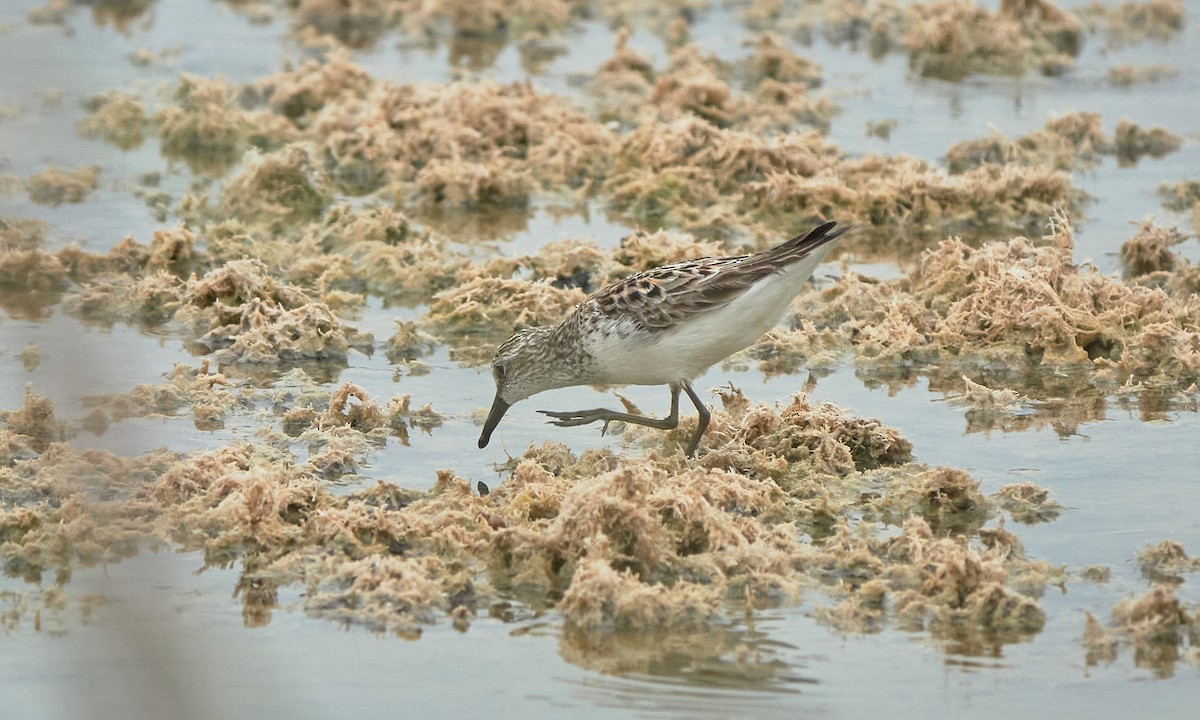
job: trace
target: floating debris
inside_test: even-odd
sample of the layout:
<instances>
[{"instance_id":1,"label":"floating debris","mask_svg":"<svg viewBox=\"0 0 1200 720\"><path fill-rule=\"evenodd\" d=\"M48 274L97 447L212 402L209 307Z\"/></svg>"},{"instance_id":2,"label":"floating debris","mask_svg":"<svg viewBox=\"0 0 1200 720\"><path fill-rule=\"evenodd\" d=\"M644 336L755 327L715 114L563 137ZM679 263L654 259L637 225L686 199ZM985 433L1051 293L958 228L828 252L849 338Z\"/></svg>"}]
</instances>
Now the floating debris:
<instances>
[{"instance_id":1,"label":"floating debris","mask_svg":"<svg viewBox=\"0 0 1200 720\"><path fill-rule=\"evenodd\" d=\"M105 95L94 96L87 99L85 106L89 111L89 115L78 124L78 130L83 136L101 139L114 145L123 150L128 150L138 147L143 141L148 120L141 103L136 96L127 93L111 92Z\"/></svg>"},{"instance_id":2,"label":"floating debris","mask_svg":"<svg viewBox=\"0 0 1200 720\"><path fill-rule=\"evenodd\" d=\"M82 203L97 188L100 171L99 166L89 166L68 170L52 168L33 175L27 181L27 187L30 199L37 204L55 207L65 203Z\"/></svg>"},{"instance_id":3,"label":"floating debris","mask_svg":"<svg viewBox=\"0 0 1200 720\"><path fill-rule=\"evenodd\" d=\"M1200 571L1200 558L1188 555L1184 548L1177 541L1165 540L1157 544L1145 548L1137 555L1137 561L1143 575L1152 581L1178 584L1183 582L1182 574Z\"/></svg>"}]
</instances>

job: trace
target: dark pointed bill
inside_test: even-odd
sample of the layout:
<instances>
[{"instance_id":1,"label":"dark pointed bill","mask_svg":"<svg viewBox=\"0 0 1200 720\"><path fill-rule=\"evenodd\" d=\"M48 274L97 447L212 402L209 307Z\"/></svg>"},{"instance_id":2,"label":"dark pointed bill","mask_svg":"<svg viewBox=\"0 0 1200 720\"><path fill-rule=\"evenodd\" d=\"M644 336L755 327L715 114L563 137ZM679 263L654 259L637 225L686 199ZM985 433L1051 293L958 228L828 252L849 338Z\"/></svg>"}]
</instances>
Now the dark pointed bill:
<instances>
[{"instance_id":1,"label":"dark pointed bill","mask_svg":"<svg viewBox=\"0 0 1200 720\"><path fill-rule=\"evenodd\" d=\"M482 449L487 446L493 432L510 406L497 394L484 425L483 430L478 442L478 447Z\"/></svg>"}]
</instances>

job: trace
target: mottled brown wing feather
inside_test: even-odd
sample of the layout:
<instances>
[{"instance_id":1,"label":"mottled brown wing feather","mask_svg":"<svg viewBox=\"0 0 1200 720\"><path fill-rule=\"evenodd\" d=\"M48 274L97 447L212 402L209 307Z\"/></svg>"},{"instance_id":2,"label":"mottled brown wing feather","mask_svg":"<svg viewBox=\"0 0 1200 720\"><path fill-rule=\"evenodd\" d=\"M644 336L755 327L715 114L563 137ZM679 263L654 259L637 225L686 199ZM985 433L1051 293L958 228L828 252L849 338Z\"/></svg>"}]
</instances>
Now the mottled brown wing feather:
<instances>
[{"instance_id":1,"label":"mottled brown wing feather","mask_svg":"<svg viewBox=\"0 0 1200 720\"><path fill-rule=\"evenodd\" d=\"M830 232L836 224L831 222L759 254L716 258L702 258L666 265L641 272L612 284L590 296L585 304L593 303L601 314L611 317L625 317L633 319L646 330L663 331L697 315L724 306L754 285L757 281L806 256L816 249L839 237L844 230Z\"/></svg>"}]
</instances>

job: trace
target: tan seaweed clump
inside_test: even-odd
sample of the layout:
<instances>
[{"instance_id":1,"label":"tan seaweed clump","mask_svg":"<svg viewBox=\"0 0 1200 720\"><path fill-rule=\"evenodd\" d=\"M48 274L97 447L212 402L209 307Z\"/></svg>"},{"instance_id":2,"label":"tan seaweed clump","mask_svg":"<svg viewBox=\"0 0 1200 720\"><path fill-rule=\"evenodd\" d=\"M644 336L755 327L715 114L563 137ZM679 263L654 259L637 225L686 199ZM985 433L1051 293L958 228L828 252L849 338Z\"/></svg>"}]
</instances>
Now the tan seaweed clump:
<instances>
[{"instance_id":1,"label":"tan seaweed clump","mask_svg":"<svg viewBox=\"0 0 1200 720\"><path fill-rule=\"evenodd\" d=\"M53 442L23 449L23 462L0 466L0 551L11 569L33 579L50 569L64 579L77 564L121 557L148 540L204 551L205 563L241 565L238 590L249 624L267 623L279 587L297 583L305 587L304 609L311 614L411 636L427 623L450 618L458 628L501 600L533 606L557 605L572 633L599 638L624 629L648 632L706 628L732 610L791 600L816 583L839 598L849 593L883 621L891 597L907 617L950 618L960 626L979 626L1003 639L1033 630L1039 611L1035 602L1007 587L1015 576L1037 574L1035 565L1023 571L1015 538L991 543L983 553L968 547L968 531L942 521L937 538L923 520L905 523L903 548L868 522L852 537L844 524L885 495L909 492L890 481L880 486L859 468L890 468L909 477L927 477L923 515L944 519L964 512L962 498L946 491L951 470L915 466L896 432L823 406L815 409L796 401L782 413L729 395L734 414L715 413L714 424L728 439L694 466L673 452L621 459L606 450L574 455L561 445L534 446L510 463L507 479L483 498L471 492L466 481L443 470L431 492L419 493L385 483L339 495L327 483L348 481L378 436L396 432L397 418L418 427L434 414L426 408L412 410L406 397L382 407L351 382L327 392L295 370L281 381L273 401L293 408L299 439L310 446L307 462L293 459L286 439L232 445L184 456L163 453L125 462L100 453L81 454ZM798 466L826 470L814 478L788 471L790 457L812 457ZM147 393L146 400L176 405L170 393ZM801 442L769 442L770 427ZM17 447L14 421L3 430L8 447ZM813 545L802 541L796 526L812 529ZM956 485L969 488L970 478L961 473ZM205 379L181 370L179 378Z\"/></svg>"},{"instance_id":2,"label":"tan seaweed clump","mask_svg":"<svg viewBox=\"0 0 1200 720\"><path fill-rule=\"evenodd\" d=\"M51 292L64 290L69 284L68 270L55 255L36 249L28 250L8 250L0 251L0 289L10 291L19 290L29 292Z\"/></svg>"},{"instance_id":3,"label":"tan seaweed clump","mask_svg":"<svg viewBox=\"0 0 1200 720\"><path fill-rule=\"evenodd\" d=\"M518 163L502 158L498 158L486 164L450 158L432 158L417 174L414 181L415 199L430 206L474 210L484 207L511 204L524 204L528 202L535 185L532 175Z\"/></svg>"},{"instance_id":4,"label":"tan seaweed clump","mask_svg":"<svg viewBox=\"0 0 1200 720\"><path fill-rule=\"evenodd\" d=\"M309 59L298 67L268 77L258 84L256 89L266 100L271 110L286 117L295 123L304 125L306 120L326 106L356 98L361 99L374 87L374 80L366 71L350 62L341 53L335 53L321 60Z\"/></svg>"},{"instance_id":5,"label":"tan seaweed clump","mask_svg":"<svg viewBox=\"0 0 1200 720\"><path fill-rule=\"evenodd\" d=\"M1082 8L1082 16L1091 24L1106 31L1108 45L1116 48L1150 39L1161 41L1169 40L1183 27L1185 15L1183 0L1133 0L1111 6L1100 3L1092 3Z\"/></svg>"},{"instance_id":6,"label":"tan seaweed clump","mask_svg":"<svg viewBox=\"0 0 1200 720\"><path fill-rule=\"evenodd\" d=\"M16 250L32 250L41 248L44 243L47 229L47 225L45 221L34 219L16 218L5 216L0 216L0 253L6 253Z\"/></svg>"},{"instance_id":7,"label":"tan seaweed clump","mask_svg":"<svg viewBox=\"0 0 1200 720\"><path fill-rule=\"evenodd\" d=\"M603 174L614 139L614 134L556 96L539 94L526 84L508 85L454 83L448 86L404 85L386 88L377 102L385 122L393 130L414 176L433 161L473 163L483 167L510 159L516 162L512 170L528 172L540 185L565 185L578 188Z\"/></svg>"},{"instance_id":8,"label":"tan seaweed clump","mask_svg":"<svg viewBox=\"0 0 1200 720\"><path fill-rule=\"evenodd\" d=\"M254 143L270 147L272 127L281 120L289 130L283 137L295 140L298 133L313 146L312 162L340 188L355 195L387 188L400 199L417 198L432 208L525 203L535 190L586 187L604 174L615 135L608 128L584 114L560 96L540 93L527 84L500 85L492 82L458 82L442 85L380 83L338 53L270 77L244 90L249 100L263 104L267 109L245 118L260 137Z\"/></svg>"},{"instance_id":9,"label":"tan seaweed clump","mask_svg":"<svg viewBox=\"0 0 1200 720\"><path fill-rule=\"evenodd\" d=\"M448 27L455 38L500 41L507 39L522 41L548 36L562 30L575 15L584 10L576 0L548 0L544 2L481 3L459 0L433 0L429 2L404 4L402 22L405 28L416 35L431 35L443 32Z\"/></svg>"},{"instance_id":10,"label":"tan seaweed clump","mask_svg":"<svg viewBox=\"0 0 1200 720\"><path fill-rule=\"evenodd\" d=\"M305 467L325 480L333 480L357 471L357 467L372 453L385 446L389 437L397 438L404 447L409 445L411 428L428 434L443 423L444 417L428 404L413 409L410 394L394 398L382 407L361 387L351 382L344 383L331 391L315 382L301 371L293 371L287 382L267 393L276 405L289 408L282 415L282 429L284 434L307 443L309 454Z\"/></svg>"},{"instance_id":11,"label":"tan seaweed clump","mask_svg":"<svg viewBox=\"0 0 1200 720\"><path fill-rule=\"evenodd\" d=\"M1013 390L1004 388L992 388L973 381L965 375L961 378L965 385L962 394L949 398L952 404L965 408L968 432L987 432L998 427L1006 431L1019 427L1017 418L1023 416L1029 400Z\"/></svg>"},{"instance_id":12,"label":"tan seaweed clump","mask_svg":"<svg viewBox=\"0 0 1200 720\"><path fill-rule=\"evenodd\" d=\"M644 103L651 93L656 79L656 71L650 59L627 46L630 30L624 27L617 32L614 53L597 68L591 79L591 88L599 108L598 115L601 120L621 120L632 121L640 103Z\"/></svg>"},{"instance_id":13,"label":"tan seaweed clump","mask_svg":"<svg viewBox=\"0 0 1200 720\"><path fill-rule=\"evenodd\" d=\"M695 116L722 128L736 128L757 133L800 130L808 128L826 128L837 107L830 100L810 95L807 90L820 85L821 69L818 65L790 51L781 37L768 33L759 37L751 56L738 62L736 69L746 92L740 92L728 82L732 70L692 45L684 45L673 50L666 68L657 69L644 57L626 47L628 31L618 32L615 53L597 69L591 88L598 104L600 119L618 121L630 126L643 126Z\"/></svg>"},{"instance_id":14,"label":"tan seaweed clump","mask_svg":"<svg viewBox=\"0 0 1200 720\"><path fill-rule=\"evenodd\" d=\"M669 585L658 583L651 585L641 582L632 571L618 571L603 559L586 559L576 568L571 585L560 606L569 631L602 634L625 631L677 631L706 626L717 615L720 594L712 589L696 583L682 581Z\"/></svg>"},{"instance_id":15,"label":"tan seaweed clump","mask_svg":"<svg viewBox=\"0 0 1200 720\"><path fill-rule=\"evenodd\" d=\"M792 53L779 35L772 33L763 33L753 44L754 52L747 62L747 70L752 80L760 81L769 79L782 83L802 83L809 87L816 87L820 85L822 72L820 65L806 58Z\"/></svg>"},{"instance_id":16,"label":"tan seaweed clump","mask_svg":"<svg viewBox=\"0 0 1200 720\"><path fill-rule=\"evenodd\" d=\"M466 264L465 259L446 249L446 239L420 226L405 213L389 205L372 205L355 208L339 203L329 208L319 222L308 224L300 241L310 255L308 279L297 277L294 250L298 242L290 237L270 238L272 262L294 279L322 290L333 288L357 292L365 291L392 300L427 300L434 292L447 288ZM253 236L251 242L261 247L265 241Z\"/></svg>"},{"instance_id":17,"label":"tan seaweed clump","mask_svg":"<svg viewBox=\"0 0 1200 720\"><path fill-rule=\"evenodd\" d=\"M26 185L31 200L37 204L55 207L65 203L81 203L97 188L100 171L99 166L87 166L69 170L63 170L52 168L38 173L28 178Z\"/></svg>"},{"instance_id":18,"label":"tan seaweed clump","mask_svg":"<svg viewBox=\"0 0 1200 720\"><path fill-rule=\"evenodd\" d=\"M1121 261L1128 275L1135 277L1174 270L1179 259L1170 249L1185 241L1186 237L1177 228L1165 228L1148 221L1139 224L1137 233L1122 244L1120 252Z\"/></svg>"},{"instance_id":19,"label":"tan seaweed clump","mask_svg":"<svg viewBox=\"0 0 1200 720\"><path fill-rule=\"evenodd\" d=\"M186 547L200 547L215 560L262 548L279 552L300 540L304 531L299 518L322 498L323 492L313 477L298 471L284 454L259 445L246 443L222 448L182 460L136 493L136 499L153 502L160 507L164 533Z\"/></svg>"},{"instance_id":20,"label":"tan seaweed clump","mask_svg":"<svg viewBox=\"0 0 1200 720\"><path fill-rule=\"evenodd\" d=\"M574 306L585 298L585 293L575 288L559 288L544 280L532 282L515 278L485 277L473 278L434 295L423 323L443 339L452 342L452 356L466 362L479 363L490 357L494 347L491 343L521 326L554 324L563 318Z\"/></svg>"},{"instance_id":21,"label":"tan seaweed clump","mask_svg":"<svg viewBox=\"0 0 1200 720\"><path fill-rule=\"evenodd\" d=\"M785 489L792 489L793 483L801 482L800 487L806 488L814 475L843 475L856 470L860 471L901 464L911 459L912 445L894 429L883 426L879 421L854 417L827 403L813 407L804 395L795 395L789 404L780 408L749 404L740 390L731 387L728 391L721 391L721 399L727 413L714 420L706 436L712 450L703 461L704 466L748 471L752 467L755 474L766 474ZM692 430L683 428L668 433L667 443L682 442ZM767 465L756 465L768 457L772 462Z\"/></svg>"},{"instance_id":22,"label":"tan seaweed clump","mask_svg":"<svg viewBox=\"0 0 1200 720\"><path fill-rule=\"evenodd\" d=\"M435 342L433 338L422 330L416 322L397 318L395 322L396 332L385 341L385 352L389 362L413 364L420 357L427 354L433 349Z\"/></svg>"},{"instance_id":23,"label":"tan seaweed clump","mask_svg":"<svg viewBox=\"0 0 1200 720\"><path fill-rule=\"evenodd\" d=\"M123 150L133 149L141 144L144 139L147 120L146 113L137 97L127 93L111 92L107 94L88 98L85 105L89 112L88 116L77 125L81 135L101 139L114 145Z\"/></svg>"},{"instance_id":24,"label":"tan seaweed clump","mask_svg":"<svg viewBox=\"0 0 1200 720\"><path fill-rule=\"evenodd\" d=\"M1062 170L1093 166L1101 154L1112 154L1115 149L1114 141L1102 131L1100 113L1080 112L1051 118L1043 129L1012 140L994 132L987 138L959 142L948 149L947 160L950 173L960 173L987 163L1007 164L1014 163L1029 166L1045 165Z\"/></svg>"},{"instance_id":25,"label":"tan seaweed clump","mask_svg":"<svg viewBox=\"0 0 1200 720\"><path fill-rule=\"evenodd\" d=\"M1156 189L1157 193L1164 199L1163 204L1170 209L1181 212L1192 211L1196 217L1200 219L1200 180L1181 180L1173 184L1163 183Z\"/></svg>"},{"instance_id":26,"label":"tan seaweed clump","mask_svg":"<svg viewBox=\"0 0 1200 720\"><path fill-rule=\"evenodd\" d=\"M811 548L798 541L789 521L817 512L818 502L799 504L769 478L716 467L682 467L672 454L661 460L620 460L607 453L590 452L578 457L550 444L530 449L516 461L508 479L483 499L470 494L464 481L443 473L431 496L393 503L393 494L353 497L343 510L330 509L317 516L321 533L334 533L360 572L415 573L410 612L390 615L389 630L446 614L469 617L498 590L536 604L540 595L561 593L560 609L571 631L599 637L620 630L653 631L704 627L724 613L731 599L787 600L815 579L827 582L833 569L851 561L842 542L831 539ZM884 596L912 591L910 573L929 573L908 608L920 597L923 609L960 625L979 623L1001 637L1036 631L1041 617L1037 603L1004 587L1005 563L1019 562L1006 548L949 559L951 540L937 541L926 535L924 543L946 543L944 550L925 552L908 565L906 556L887 549L892 541L864 539L862 561L888 581L874 584ZM305 551L275 564L275 570L303 568L307 582L323 600L308 607L313 613L377 625L385 598L357 591L351 576L339 570L332 553L317 549L315 556ZM391 560L366 563L385 547L402 549L404 558L440 557L438 575L420 574L432 565ZM770 467L770 451L745 449L764 457L747 468ZM731 421L718 412L713 425L731 426ZM946 553L945 570L929 558ZM853 512L850 503L836 512Z\"/></svg>"},{"instance_id":27,"label":"tan seaweed clump","mask_svg":"<svg viewBox=\"0 0 1200 720\"><path fill-rule=\"evenodd\" d=\"M177 105L165 109L157 116L158 130L162 140L162 151L165 157L182 159L196 171L221 173L232 166L246 146L247 120L243 111L235 107L227 83L222 79L207 79L186 75L181 78L175 96Z\"/></svg>"},{"instance_id":28,"label":"tan seaweed clump","mask_svg":"<svg viewBox=\"0 0 1200 720\"><path fill-rule=\"evenodd\" d=\"M1112 610L1112 619L1118 638L1133 647L1135 663L1139 666L1151 668L1163 674L1169 675L1191 636L1194 645L1197 617L1187 609L1170 588L1159 584L1143 596L1126 598L1117 603Z\"/></svg>"},{"instance_id":29,"label":"tan seaweed clump","mask_svg":"<svg viewBox=\"0 0 1200 720\"><path fill-rule=\"evenodd\" d=\"M319 218L333 197L319 171L312 166L308 150L303 145L293 145L283 149L254 158L243 171L231 179L224 189L219 209L224 215L259 224L271 229L313 221Z\"/></svg>"},{"instance_id":30,"label":"tan seaweed clump","mask_svg":"<svg viewBox=\"0 0 1200 720\"><path fill-rule=\"evenodd\" d=\"M1046 168L987 164L958 175L945 175L920 159L910 157L869 155L845 161L809 177L791 173L777 173L746 184L738 201L737 210L777 223L798 223L813 218L837 218L842 221L915 232L932 227L971 228L1033 224L1059 207L1075 207L1079 196L1066 173Z\"/></svg>"},{"instance_id":31,"label":"tan seaweed clump","mask_svg":"<svg viewBox=\"0 0 1200 720\"><path fill-rule=\"evenodd\" d=\"M68 424L57 419L54 414L53 405L49 399L33 392L32 386L26 385L24 405L16 411L0 411L7 448L5 464L11 464L16 458L11 454L14 447L25 446L35 453L43 453L52 443L66 440L74 435L74 429Z\"/></svg>"},{"instance_id":32,"label":"tan seaweed clump","mask_svg":"<svg viewBox=\"0 0 1200 720\"><path fill-rule=\"evenodd\" d=\"M800 327L822 328L858 351L858 363L875 368L918 367L935 362L940 368L986 368L1015 374L1037 366L1080 369L1102 383L1134 381L1188 385L1200 377L1200 337L1193 328L1199 307L1189 295L1174 299L1163 290L1128 284L1072 262L1073 233L1061 216L1051 225L1052 246L1036 246L1021 238L973 249L958 240L948 240L924 254L906 277L888 283L866 284L850 276L823 292L802 295L796 308Z\"/></svg>"},{"instance_id":33,"label":"tan seaweed clump","mask_svg":"<svg viewBox=\"0 0 1200 720\"><path fill-rule=\"evenodd\" d=\"M396 23L401 11L400 4L382 0L365 0L350 3L325 0L300 0L288 5L286 9L292 13L301 38L308 39L309 33L319 33L326 37L331 36L346 47L358 49L369 48Z\"/></svg>"},{"instance_id":34,"label":"tan seaweed clump","mask_svg":"<svg viewBox=\"0 0 1200 720\"><path fill-rule=\"evenodd\" d=\"M280 284L268 275L260 263L252 260L231 262L199 279L190 280L183 294L182 305L175 318L202 334L197 342L211 349L221 349L218 358L254 363L272 363L300 360L325 360L344 361L349 347L370 341L341 323L325 303L312 301L300 288Z\"/></svg>"},{"instance_id":35,"label":"tan seaweed clump","mask_svg":"<svg viewBox=\"0 0 1200 720\"><path fill-rule=\"evenodd\" d=\"M817 560L827 582L836 582L842 600L837 606L821 609L817 616L840 629L860 632L877 630L884 619L892 612L901 626L911 630L928 629L936 636L959 644L970 652L984 652L988 646L1023 639L1040 631L1045 622L1045 613L1035 599L1010 587L1018 575L1032 573L1034 577L1044 577L1042 564L1025 560L1017 547L1009 543L995 543L983 550L971 545L964 535L938 536L924 518L914 516L903 522L901 535L886 540L870 537L864 530L852 531L843 523L818 549Z\"/></svg>"},{"instance_id":36,"label":"tan seaweed clump","mask_svg":"<svg viewBox=\"0 0 1200 720\"><path fill-rule=\"evenodd\" d=\"M1108 80L1110 84L1120 87L1128 87L1136 84L1157 82L1178 76L1179 72L1178 68L1173 65L1167 64L1139 65L1122 64L1110 68L1108 72Z\"/></svg>"},{"instance_id":37,"label":"tan seaweed clump","mask_svg":"<svg viewBox=\"0 0 1200 720\"><path fill-rule=\"evenodd\" d=\"M612 203L634 218L642 218L666 225L678 225L693 232L722 218L719 213L732 214L739 199L749 200L755 186L778 177L793 178L800 183L835 163L840 156L839 150L815 133L786 133L770 139L755 133L721 128L692 115L668 123L643 125L623 139L604 189Z\"/></svg>"},{"instance_id":38,"label":"tan seaweed clump","mask_svg":"<svg viewBox=\"0 0 1200 720\"><path fill-rule=\"evenodd\" d=\"M955 538L935 538L924 521L918 518L906 521L902 535L891 543L888 552L906 560L909 565L893 575L893 582L899 589L896 599L897 611L904 622L933 625L934 632L951 637L992 633L1021 637L1040 631L1045 622L1045 613L1034 599L1006 588L1008 550L999 546L980 552Z\"/></svg>"},{"instance_id":39,"label":"tan seaweed clump","mask_svg":"<svg viewBox=\"0 0 1200 720\"><path fill-rule=\"evenodd\" d=\"M1160 126L1146 129L1126 119L1119 120L1111 138L1101 130L1099 113L1079 112L1051 119L1044 129L1010 140L994 132L987 138L963 141L949 148L947 158L950 172L957 173L989 163L998 164L1014 163L1026 166L1047 166L1062 170L1090 167L1096 163L1099 155L1115 155L1121 166L1135 164L1141 156L1161 157L1179 149L1182 139Z\"/></svg>"},{"instance_id":40,"label":"tan seaweed clump","mask_svg":"<svg viewBox=\"0 0 1200 720\"><path fill-rule=\"evenodd\" d=\"M225 418L237 406L239 399L230 389L231 382L222 373L209 373L208 363L204 361L198 369L179 363L166 375L166 382L160 385L140 384L127 394L92 396L83 398L83 406L92 410L85 421L84 428L100 434L104 432L110 422L118 422L128 418L160 415L173 416L186 408L191 410L195 425L199 430L214 430L223 427Z\"/></svg>"},{"instance_id":41,"label":"tan seaweed clump","mask_svg":"<svg viewBox=\"0 0 1200 720\"><path fill-rule=\"evenodd\" d=\"M61 300L62 294L69 286L69 272L57 256L36 248L20 249L23 244L41 244L39 235L27 236L21 230L8 235L0 231L0 238L15 243L17 247L0 247L0 305L12 318L41 319L47 316L51 308Z\"/></svg>"},{"instance_id":42,"label":"tan seaweed clump","mask_svg":"<svg viewBox=\"0 0 1200 720\"><path fill-rule=\"evenodd\" d=\"M1000 508L1008 511L1013 520L1027 524L1054 521L1061 513L1064 507L1051 497L1049 491L1027 482L1007 485L999 489L994 496Z\"/></svg>"},{"instance_id":43,"label":"tan seaweed clump","mask_svg":"<svg viewBox=\"0 0 1200 720\"><path fill-rule=\"evenodd\" d=\"M1082 31L1077 21L1048 0L1004 0L995 12L961 0L912 5L908 16L909 27L906 37L911 67L921 75L956 80L975 73L1011 75L1019 75L1029 70L1036 70L1046 75L1059 75L1072 66L1082 44Z\"/></svg>"},{"instance_id":44,"label":"tan seaweed clump","mask_svg":"<svg viewBox=\"0 0 1200 720\"><path fill-rule=\"evenodd\" d=\"M1181 583L1183 574L1200 571L1200 558L1188 555L1182 545L1172 540L1165 540L1157 544L1146 547L1138 553L1137 561L1143 575L1154 582Z\"/></svg>"},{"instance_id":45,"label":"tan seaweed clump","mask_svg":"<svg viewBox=\"0 0 1200 720\"><path fill-rule=\"evenodd\" d=\"M1179 149L1183 140L1178 136L1163 127L1153 127L1145 129L1125 119L1121 119L1115 130L1114 142L1119 163L1123 165L1133 165L1143 156L1148 155L1155 158L1162 157Z\"/></svg>"},{"instance_id":46,"label":"tan seaweed clump","mask_svg":"<svg viewBox=\"0 0 1200 720\"><path fill-rule=\"evenodd\" d=\"M79 454L62 445L54 445L18 464L0 466L0 553L6 574L34 583L42 583L44 574L51 573L59 593L76 567L116 561L136 553L147 532L143 504L127 504L128 486L148 473L160 472L168 453L154 454L141 459L127 460L99 451L89 451ZM94 499L101 496L121 494L121 502Z\"/></svg>"}]
</instances>

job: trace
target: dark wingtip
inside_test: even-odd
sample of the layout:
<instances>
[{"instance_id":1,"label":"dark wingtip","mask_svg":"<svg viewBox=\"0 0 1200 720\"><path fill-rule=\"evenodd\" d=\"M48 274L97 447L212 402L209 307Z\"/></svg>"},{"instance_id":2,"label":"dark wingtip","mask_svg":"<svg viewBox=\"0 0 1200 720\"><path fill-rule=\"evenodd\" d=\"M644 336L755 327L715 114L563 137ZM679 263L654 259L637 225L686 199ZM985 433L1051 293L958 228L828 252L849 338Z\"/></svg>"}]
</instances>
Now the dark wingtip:
<instances>
[{"instance_id":1,"label":"dark wingtip","mask_svg":"<svg viewBox=\"0 0 1200 720\"><path fill-rule=\"evenodd\" d=\"M836 240L848 231L850 227L845 225L839 228L837 221L828 221L818 226L807 233L795 237L779 246L771 252L790 257L794 257L806 255L812 251Z\"/></svg>"}]
</instances>

